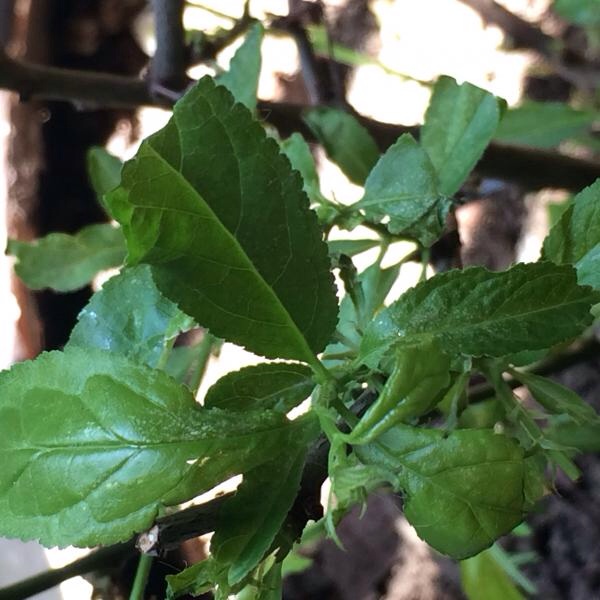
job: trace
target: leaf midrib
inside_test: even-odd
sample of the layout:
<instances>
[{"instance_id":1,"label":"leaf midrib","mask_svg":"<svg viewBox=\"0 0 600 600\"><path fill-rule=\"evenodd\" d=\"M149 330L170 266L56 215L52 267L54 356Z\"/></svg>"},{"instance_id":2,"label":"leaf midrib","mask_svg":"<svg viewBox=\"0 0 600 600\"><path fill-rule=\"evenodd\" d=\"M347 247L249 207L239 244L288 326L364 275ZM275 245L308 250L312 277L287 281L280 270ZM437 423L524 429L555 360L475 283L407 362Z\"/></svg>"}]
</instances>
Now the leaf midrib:
<instances>
[{"instance_id":1,"label":"leaf midrib","mask_svg":"<svg viewBox=\"0 0 600 600\"><path fill-rule=\"evenodd\" d=\"M197 218L207 219L215 223L222 231L234 249L248 265L248 271L254 273L260 284L278 306L285 322L284 324L268 323L272 325L279 325L291 329L295 335L297 343L305 356L303 358L309 365L313 365L316 360L305 338L285 306L246 253L244 249L235 237L223 224L209 205L200 194L187 180L180 171L176 169L157 152L150 144L146 144L146 148L161 162L174 177L178 178L184 187L203 204L209 214L208 218L193 211L185 211L177 208L167 207L148 206L143 204L134 204L130 197L130 201L135 208L179 212L190 214ZM247 315L235 314L235 316L248 320L252 320Z\"/></svg>"}]
</instances>

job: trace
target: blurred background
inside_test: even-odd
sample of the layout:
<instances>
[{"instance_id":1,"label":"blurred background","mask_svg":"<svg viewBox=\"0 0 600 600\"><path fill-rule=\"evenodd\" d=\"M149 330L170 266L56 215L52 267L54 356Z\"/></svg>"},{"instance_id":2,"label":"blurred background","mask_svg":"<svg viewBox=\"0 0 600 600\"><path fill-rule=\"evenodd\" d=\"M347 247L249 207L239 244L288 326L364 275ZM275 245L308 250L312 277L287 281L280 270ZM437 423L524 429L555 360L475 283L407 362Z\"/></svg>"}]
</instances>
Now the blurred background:
<instances>
[{"instance_id":1,"label":"blurred background","mask_svg":"<svg viewBox=\"0 0 600 600\"><path fill-rule=\"evenodd\" d=\"M320 1L250 0L250 14L266 23L258 96L261 101L304 106L337 101L320 95L308 79L294 26L304 32L320 65L334 63L350 106L362 116L384 123L415 125L422 123L434 80L443 74L478 85L505 99L509 108L497 136L497 144L530 148L515 168L517 177L497 175L476 177L460 192L469 200L456 214L462 263L501 269L515 261L537 260L543 236L577 187L577 173L562 186L550 187L526 174L548 154L577 158L585 172L600 175L600 0L328 0ZM164 125L170 113L160 108L54 101L31 97L25 85L18 92L0 90L0 242L4 248L8 239L29 240L55 231L70 232L107 219L90 186L86 168L86 151L97 144L126 159L135 152L140 139ZM370 500L365 517L349 516L340 529L347 553L328 541L311 545L308 562L286 582L286 598L394 599L423 600L463 598L457 566L433 553L404 521L395 498L379 496ZM0 0L0 45L8 56L41 65L137 77L145 73L156 44L152 9L145 0ZM600 598L600 513L597 508L600 489L600 460L592 453L581 460L584 474L578 485L558 479L560 494L547 502L543 514L532 516L524 534L505 541L505 548L522 559L522 570L536 587L534 597L582 599ZM73 293L30 292L12 274L12 258L4 255L0 259L0 364L3 368L64 344L77 316L93 291L89 286ZM184 22L191 49L203 60L190 60L189 75L194 78L225 68L241 40L232 35L222 47L203 57L203 40L220 39L239 23L244 11L243 1L191 0L185 4ZM86 551L71 549L43 549L35 544L0 540L0 587L46 568L63 566ZM38 598L75 599L119 597L112 572L103 581L74 578ZM323 193L341 202L354 202L362 192L315 146ZM600 404L600 363L596 357L559 375L587 398ZM226 344L208 371L203 389L227 372L258 359ZM406 265L399 286L411 286L420 267ZM0 63L0 88L5 84Z\"/></svg>"}]
</instances>

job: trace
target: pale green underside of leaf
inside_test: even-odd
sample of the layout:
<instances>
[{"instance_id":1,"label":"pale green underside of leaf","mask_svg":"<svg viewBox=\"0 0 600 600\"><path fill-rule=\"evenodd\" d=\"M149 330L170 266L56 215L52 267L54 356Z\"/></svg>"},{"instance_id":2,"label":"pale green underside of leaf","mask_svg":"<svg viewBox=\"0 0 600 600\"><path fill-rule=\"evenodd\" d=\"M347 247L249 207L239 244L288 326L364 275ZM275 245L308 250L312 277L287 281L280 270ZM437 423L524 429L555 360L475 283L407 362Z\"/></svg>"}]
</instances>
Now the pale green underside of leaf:
<instances>
[{"instance_id":1,"label":"pale green underside of leaf","mask_svg":"<svg viewBox=\"0 0 600 600\"><path fill-rule=\"evenodd\" d=\"M315 163L309 146L300 133L295 133L280 143L282 151L288 158L292 167L298 171L301 175L303 180L303 188L312 203L319 203L325 201L320 190L320 185Z\"/></svg>"},{"instance_id":2,"label":"pale green underside of leaf","mask_svg":"<svg viewBox=\"0 0 600 600\"><path fill-rule=\"evenodd\" d=\"M329 158L338 165L347 177L353 182L359 185L363 185L369 173L379 158L380 153L377 145L367 130L350 114L342 110L326 107L322 107L308 110L304 116L305 121L324 148Z\"/></svg>"},{"instance_id":3,"label":"pale green underside of leaf","mask_svg":"<svg viewBox=\"0 0 600 600\"><path fill-rule=\"evenodd\" d=\"M163 130L145 142L134 159L125 165L121 188L108 197L126 233L130 264L144 262L153 265L154 279L160 291L217 336L244 346L257 354L314 362L313 353L322 350L335 326L337 302L325 244L315 216L309 209L300 178L281 154L275 141L267 138L262 128L242 105L236 104L227 90L205 77L176 105L173 118Z\"/></svg>"},{"instance_id":4,"label":"pale green underside of leaf","mask_svg":"<svg viewBox=\"0 0 600 600\"><path fill-rule=\"evenodd\" d=\"M379 222L383 220L391 233L408 235L428 246L438 239L444 227L446 217L450 208L450 200L438 193L437 174L427 154L409 134L404 134L385 153L379 160L370 173L365 183L365 195L354 207L361 210L369 220Z\"/></svg>"},{"instance_id":5,"label":"pale green underside of leaf","mask_svg":"<svg viewBox=\"0 0 600 600\"><path fill-rule=\"evenodd\" d=\"M595 183L578 193L552 229L544 242L543 251L543 257L559 264L572 264L577 268L578 279L581 284L589 285L600 291L600 179Z\"/></svg>"},{"instance_id":6,"label":"pale green underside of leaf","mask_svg":"<svg viewBox=\"0 0 600 600\"><path fill-rule=\"evenodd\" d=\"M225 86L233 95L236 100L252 110L256 107L257 99L257 91L261 65L261 47L264 31L262 25L257 21L249 30L242 44L237 50L230 62L228 71L219 76L216 80L218 84Z\"/></svg>"},{"instance_id":7,"label":"pale green underside of leaf","mask_svg":"<svg viewBox=\"0 0 600 600\"><path fill-rule=\"evenodd\" d=\"M527 145L545 148L556 146L565 139L575 136L586 131L600 116L590 111L584 111L575 109L566 104L558 102L534 102L530 101L518 107L507 110L503 116L493 138L501 142Z\"/></svg>"},{"instance_id":8,"label":"pale green underside of leaf","mask_svg":"<svg viewBox=\"0 0 600 600\"><path fill-rule=\"evenodd\" d=\"M491 272L479 267L439 274L409 290L397 301L377 315L365 333L361 346L361 356L364 363L374 367L393 345L400 343L412 344L430 337L436 337L446 352L477 356L504 356L518 351L543 349L576 336L593 320L589 308L600 300L600 294L587 287L577 286L575 270L568 266L558 266L551 263L519 264L504 272Z\"/></svg>"},{"instance_id":9,"label":"pale green underside of leaf","mask_svg":"<svg viewBox=\"0 0 600 600\"><path fill-rule=\"evenodd\" d=\"M227 374L214 384L208 391L204 401L206 407L214 407L231 410L276 410L280 412L287 412L307 398L315 386L312 375L312 371L305 365L285 363L273 363L246 367L238 371Z\"/></svg>"},{"instance_id":10,"label":"pale green underside of leaf","mask_svg":"<svg viewBox=\"0 0 600 600\"><path fill-rule=\"evenodd\" d=\"M500 536L512 530L531 507L525 499L528 475L528 469L522 449L511 438L485 430L457 430L447 435L442 431L412 428L408 426L398 426L378 439L378 443L364 447L356 447L355 451L365 464L373 465L386 472L389 481L405 493L404 514L420 536L437 550L454 558L465 558L476 554L490 545Z\"/></svg>"},{"instance_id":11,"label":"pale green underside of leaf","mask_svg":"<svg viewBox=\"0 0 600 600\"><path fill-rule=\"evenodd\" d=\"M110 544L127 539L134 533L149 527L161 506L177 504L203 492L233 475L247 471L274 457L293 435L294 424L273 413L247 412L241 421L238 415L215 409L206 411L196 404L190 391L160 371L148 369L106 352L72 348L65 352L51 352L0 374L0 452L2 456L0 475L0 535L40 540L46 546Z\"/></svg>"},{"instance_id":12,"label":"pale green underside of leaf","mask_svg":"<svg viewBox=\"0 0 600 600\"><path fill-rule=\"evenodd\" d=\"M494 134L500 118L499 100L489 93L469 83L458 85L456 81L450 77L442 76L437 80L421 133L421 144L427 152L438 174L440 194L452 195L457 191L477 162Z\"/></svg>"},{"instance_id":13,"label":"pale green underside of leaf","mask_svg":"<svg viewBox=\"0 0 600 600\"><path fill-rule=\"evenodd\" d=\"M86 348L96 348L127 356L133 361L153 367L157 364L166 343L180 332L192 328L194 324L193 320L178 309L174 303L164 297L157 288L152 277L151 268L147 265L141 265L136 267L124 269L120 274L107 281L101 290L94 294L84 309L80 312L77 323L71 333L68 345Z\"/></svg>"},{"instance_id":14,"label":"pale green underside of leaf","mask_svg":"<svg viewBox=\"0 0 600 600\"><path fill-rule=\"evenodd\" d=\"M104 200L104 196L119 185L123 161L117 157L111 154L103 147L94 146L87 151L87 167L88 173L92 186L101 205L108 211L108 208Z\"/></svg>"},{"instance_id":15,"label":"pale green underside of leaf","mask_svg":"<svg viewBox=\"0 0 600 600\"><path fill-rule=\"evenodd\" d=\"M487 550L460 563L461 584L469 600L525 600L523 596L502 567L495 559L491 550Z\"/></svg>"},{"instance_id":16,"label":"pale green underside of leaf","mask_svg":"<svg viewBox=\"0 0 600 600\"><path fill-rule=\"evenodd\" d=\"M32 242L8 241L7 253L16 257L15 271L28 287L35 290L50 288L60 292L74 291L90 283L98 272L121 265L125 257L125 243L121 229L108 224L98 224L85 227L76 234L53 233Z\"/></svg>"}]
</instances>

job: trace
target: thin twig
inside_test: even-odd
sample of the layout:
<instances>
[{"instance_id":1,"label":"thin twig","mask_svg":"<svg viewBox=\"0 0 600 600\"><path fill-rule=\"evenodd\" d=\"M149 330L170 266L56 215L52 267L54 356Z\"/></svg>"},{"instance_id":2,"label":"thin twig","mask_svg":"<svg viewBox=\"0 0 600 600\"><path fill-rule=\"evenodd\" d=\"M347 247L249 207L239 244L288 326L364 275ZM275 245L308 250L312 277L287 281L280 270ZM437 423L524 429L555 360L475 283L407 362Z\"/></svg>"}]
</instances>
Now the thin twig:
<instances>
[{"instance_id":1,"label":"thin twig","mask_svg":"<svg viewBox=\"0 0 600 600\"><path fill-rule=\"evenodd\" d=\"M66 580L76 576L83 575L107 567L113 567L128 556L133 556L134 548L133 542L117 545L99 549L61 568L46 571L19 582L0 589L0 600L21 600L42 592L55 586Z\"/></svg>"},{"instance_id":2,"label":"thin twig","mask_svg":"<svg viewBox=\"0 0 600 600\"><path fill-rule=\"evenodd\" d=\"M144 105L170 107L174 98L156 97L151 94L146 82L135 78L106 74L39 66L10 58L0 50L0 88L18 92L22 99L47 99L69 101L92 108L121 106L136 107ZM571 157L552 151L501 144L492 142L475 168L479 175L515 182L528 191L551 187L578 191L600 178L600 163ZM314 136L303 121L304 106L269 102L259 102L258 109L263 118L277 128L285 136L297 131L301 132L308 140L314 140ZM383 123L363 117L358 117L360 122L368 129L383 151L393 144L402 133L409 132L418 135L419 128Z\"/></svg>"}]
</instances>

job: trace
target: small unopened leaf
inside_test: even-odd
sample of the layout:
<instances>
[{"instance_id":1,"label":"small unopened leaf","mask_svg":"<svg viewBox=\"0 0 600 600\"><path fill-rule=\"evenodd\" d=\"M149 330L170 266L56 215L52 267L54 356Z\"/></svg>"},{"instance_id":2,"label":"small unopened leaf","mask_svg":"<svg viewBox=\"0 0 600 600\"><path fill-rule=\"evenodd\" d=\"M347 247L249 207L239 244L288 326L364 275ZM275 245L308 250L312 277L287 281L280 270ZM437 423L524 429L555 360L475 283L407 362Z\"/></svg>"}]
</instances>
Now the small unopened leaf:
<instances>
[{"instance_id":1,"label":"small unopened leaf","mask_svg":"<svg viewBox=\"0 0 600 600\"><path fill-rule=\"evenodd\" d=\"M370 442L392 427L411 418L427 413L442 399L443 393L450 384L450 358L441 351L436 343L424 343L417 346L402 347L397 349L392 372L378 398L369 408L352 431L348 439L350 443L361 444Z\"/></svg>"},{"instance_id":2,"label":"small unopened leaf","mask_svg":"<svg viewBox=\"0 0 600 600\"><path fill-rule=\"evenodd\" d=\"M328 241L329 250L331 255L334 256L337 254L345 254L349 256L353 256L355 255L376 247L381 243L380 240L374 239L349 239L347 240L332 240Z\"/></svg>"},{"instance_id":3,"label":"small unopened leaf","mask_svg":"<svg viewBox=\"0 0 600 600\"><path fill-rule=\"evenodd\" d=\"M493 136L500 118L500 109L498 99L486 91L468 83L459 84L452 78L444 76L437 80L421 133L421 144L427 152L438 174L440 194L452 195L457 191L477 162Z\"/></svg>"},{"instance_id":4,"label":"small unopened leaf","mask_svg":"<svg viewBox=\"0 0 600 600\"><path fill-rule=\"evenodd\" d=\"M175 304L163 296L154 283L150 267L145 264L121 271L123 272L107 281L101 290L95 293L79 315L77 323L71 333L68 345L86 348L97 348L126 356L136 362L145 363L152 367L156 365L167 342L180 332L191 328L194 324L193 320L178 309Z\"/></svg>"},{"instance_id":5,"label":"small unopened leaf","mask_svg":"<svg viewBox=\"0 0 600 600\"><path fill-rule=\"evenodd\" d=\"M436 172L427 154L410 134L404 134L385 153L379 160L370 173L365 183L365 195L354 207L361 210L369 220L385 223L391 233L402 234L416 239L426 246L431 245L441 235L450 206L450 200L439 193Z\"/></svg>"},{"instance_id":6,"label":"small unopened leaf","mask_svg":"<svg viewBox=\"0 0 600 600\"><path fill-rule=\"evenodd\" d=\"M546 148L556 146L567 138L574 137L586 131L600 117L593 112L575 109L567 104L556 102L536 102L530 101L520 106L507 110L503 116L494 137L498 141Z\"/></svg>"},{"instance_id":7,"label":"small unopened leaf","mask_svg":"<svg viewBox=\"0 0 600 600\"><path fill-rule=\"evenodd\" d=\"M262 25L257 22L250 28L242 44L238 49L231 60L228 71L217 78L217 82L230 90L236 100L252 110L256 107L258 82L261 68L261 47L264 31Z\"/></svg>"},{"instance_id":8,"label":"small unopened leaf","mask_svg":"<svg viewBox=\"0 0 600 600\"><path fill-rule=\"evenodd\" d=\"M404 492L404 514L420 536L437 550L454 558L465 558L476 554L490 545L500 536L512 530L532 507L526 492L530 486L529 479L532 475L523 450L512 438L485 430L456 430L446 435L443 431L398 426L379 438L377 443L354 448L363 463L377 466L383 472L388 471L388 481Z\"/></svg>"},{"instance_id":9,"label":"small unopened leaf","mask_svg":"<svg viewBox=\"0 0 600 600\"><path fill-rule=\"evenodd\" d=\"M577 268L578 279L581 284L589 285L600 291L600 179L576 195L571 203L551 230L544 242L543 251L543 257L559 264L572 264Z\"/></svg>"},{"instance_id":10,"label":"small unopened leaf","mask_svg":"<svg viewBox=\"0 0 600 600\"><path fill-rule=\"evenodd\" d=\"M437 338L445 352L477 356L504 356L518 351L544 349L574 337L581 333L592 321L591 306L600 301L600 293L578 285L573 267L555 265L551 263L519 264L504 272L494 272L478 267L441 273L409 290L400 299L378 314L366 331L361 346L362 361L371 366L376 366L391 346L400 343L412 344L431 337Z\"/></svg>"},{"instance_id":11,"label":"small unopened leaf","mask_svg":"<svg viewBox=\"0 0 600 600\"><path fill-rule=\"evenodd\" d=\"M530 373L520 372L513 369L512 373L514 377L528 388L536 401L553 414L565 414L570 416L577 422L581 424L596 422L600 422L598 416L592 407L588 404L576 393L572 390L558 383L547 378Z\"/></svg>"},{"instance_id":12,"label":"small unopened leaf","mask_svg":"<svg viewBox=\"0 0 600 600\"><path fill-rule=\"evenodd\" d=\"M306 122L324 148L329 158L338 165L347 177L353 182L359 185L363 185L369 173L379 158L380 153L377 145L367 130L353 116L346 112L338 109L326 107L321 107L308 110L304 117Z\"/></svg>"},{"instance_id":13,"label":"small unopened leaf","mask_svg":"<svg viewBox=\"0 0 600 600\"><path fill-rule=\"evenodd\" d=\"M95 224L83 228L76 234L53 233L32 242L23 242L9 239L7 253L16 257L15 271L28 287L35 290L49 288L62 292L74 291L90 283L97 273L103 270L120 266L125 259L125 243L121 229L108 224Z\"/></svg>"},{"instance_id":14,"label":"small unopened leaf","mask_svg":"<svg viewBox=\"0 0 600 600\"><path fill-rule=\"evenodd\" d=\"M326 247L314 213L309 208L300 177L280 153L276 142L266 137L264 130L244 106L234 103L231 94L205 77L176 104L172 120L163 130L143 143L136 157L124 166L121 188L107 196L127 238L129 264L147 263L152 265L153 276L159 290L214 335L244 346L253 352L274 358L289 358L315 364L314 353L321 351L329 339L336 322L337 302Z\"/></svg>"},{"instance_id":15,"label":"small unopened leaf","mask_svg":"<svg viewBox=\"0 0 600 600\"><path fill-rule=\"evenodd\" d=\"M0 374L0 453L3 459L0 474L0 535L25 539L38 539L46 546L87 546L115 543L149 527L161 507L178 504L195 496L236 474L243 473L275 458L295 437L296 425L281 415L266 411L245 413L242 420L237 413L199 407L188 387L177 383L161 371L138 365L116 355L97 350L72 349L44 354L33 361L19 364Z\"/></svg>"},{"instance_id":16,"label":"small unopened leaf","mask_svg":"<svg viewBox=\"0 0 600 600\"><path fill-rule=\"evenodd\" d=\"M271 409L286 413L307 398L315 385L313 379L311 370L304 365L287 363L274 363L247 367L238 371L230 373L224 376L209 389L204 401L205 407L216 407L231 410L242 410Z\"/></svg>"}]
</instances>

